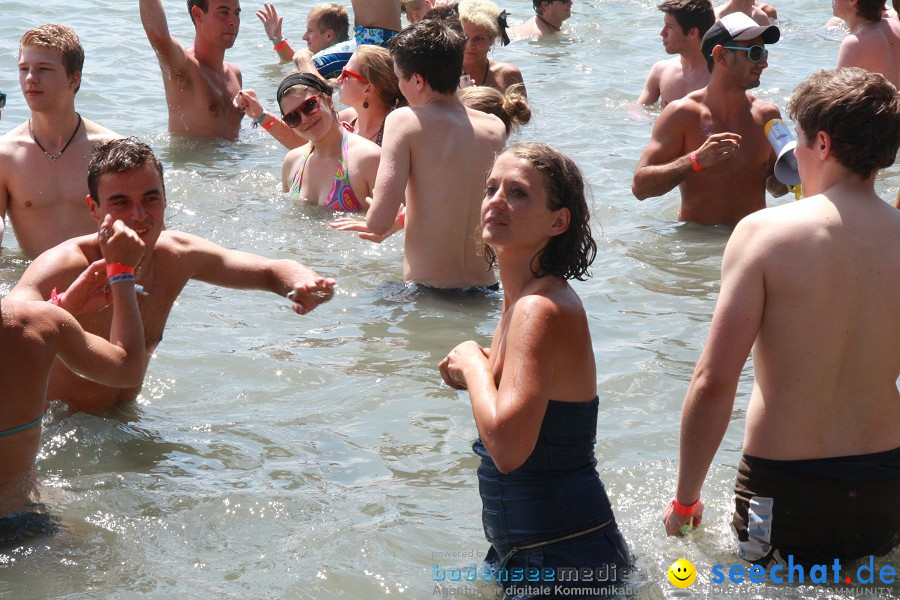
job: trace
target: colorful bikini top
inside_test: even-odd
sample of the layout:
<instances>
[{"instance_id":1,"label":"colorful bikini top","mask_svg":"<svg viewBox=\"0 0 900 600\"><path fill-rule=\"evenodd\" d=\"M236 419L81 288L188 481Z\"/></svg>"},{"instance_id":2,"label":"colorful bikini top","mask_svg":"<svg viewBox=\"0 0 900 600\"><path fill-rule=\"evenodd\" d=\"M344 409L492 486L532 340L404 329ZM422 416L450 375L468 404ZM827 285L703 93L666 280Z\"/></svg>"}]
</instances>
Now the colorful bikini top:
<instances>
[{"instance_id":1,"label":"colorful bikini top","mask_svg":"<svg viewBox=\"0 0 900 600\"><path fill-rule=\"evenodd\" d=\"M358 212L363 210L363 206L351 188L347 158L349 143L349 132L341 126L342 138L342 144L338 167L335 173L333 183L324 207L336 211ZM299 196L303 173L307 161L314 148L310 143L309 148L302 158L290 184L289 194Z\"/></svg>"}]
</instances>

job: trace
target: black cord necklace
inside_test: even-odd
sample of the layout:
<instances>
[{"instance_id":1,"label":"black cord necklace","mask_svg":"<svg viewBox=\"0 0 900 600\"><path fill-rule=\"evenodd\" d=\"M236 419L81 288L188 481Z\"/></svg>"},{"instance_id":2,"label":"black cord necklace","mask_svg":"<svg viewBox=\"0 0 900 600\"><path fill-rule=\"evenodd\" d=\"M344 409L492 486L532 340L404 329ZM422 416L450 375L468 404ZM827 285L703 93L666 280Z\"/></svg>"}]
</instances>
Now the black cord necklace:
<instances>
[{"instance_id":1,"label":"black cord necklace","mask_svg":"<svg viewBox=\"0 0 900 600\"><path fill-rule=\"evenodd\" d=\"M561 29L560 28L555 26L544 19L539 15L536 15L536 18L545 24L553 29L557 32L561 31Z\"/></svg>"},{"instance_id":2,"label":"black cord necklace","mask_svg":"<svg viewBox=\"0 0 900 600\"><path fill-rule=\"evenodd\" d=\"M79 113L76 113L78 120L76 127L72 135L61 150L55 154L50 154L36 138L33 131L31 118L29 118L28 127L29 125L29 132L33 140L46 156L52 161L56 161L65 151L71 143L76 135L82 124L82 119Z\"/></svg>"}]
</instances>

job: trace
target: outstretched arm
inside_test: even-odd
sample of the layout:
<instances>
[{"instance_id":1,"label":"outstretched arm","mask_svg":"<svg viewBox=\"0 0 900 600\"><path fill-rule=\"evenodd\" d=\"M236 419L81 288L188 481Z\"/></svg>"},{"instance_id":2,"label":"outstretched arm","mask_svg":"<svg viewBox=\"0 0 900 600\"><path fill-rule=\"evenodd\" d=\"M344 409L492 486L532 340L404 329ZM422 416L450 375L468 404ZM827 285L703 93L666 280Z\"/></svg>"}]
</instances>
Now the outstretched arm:
<instances>
[{"instance_id":1,"label":"outstretched arm","mask_svg":"<svg viewBox=\"0 0 900 600\"><path fill-rule=\"evenodd\" d=\"M740 375L757 335L762 320L765 302L765 287L757 231L766 224L748 217L739 223L727 245L723 259L721 289L706 344L696 366L683 406L680 440L678 483L675 498L681 505L690 506L698 500L707 472L729 424ZM691 518L699 519L703 513L689 517L677 516L669 505L663 515L668 535L678 535Z\"/></svg>"},{"instance_id":2,"label":"outstretched arm","mask_svg":"<svg viewBox=\"0 0 900 600\"><path fill-rule=\"evenodd\" d=\"M306 144L307 140L298 134L278 117L276 112L266 112L260 102L255 91L251 89L240 90L233 100L233 104L251 118L254 123L260 126L286 148L293 149Z\"/></svg>"},{"instance_id":3,"label":"outstretched arm","mask_svg":"<svg viewBox=\"0 0 900 600\"><path fill-rule=\"evenodd\" d=\"M140 0L140 12L141 20L149 41L157 55L161 65L164 69L164 76L184 69L187 62L184 50L180 44L170 35L164 10L161 0Z\"/></svg>"},{"instance_id":4,"label":"outstretched arm","mask_svg":"<svg viewBox=\"0 0 900 600\"><path fill-rule=\"evenodd\" d=\"M266 34L278 55L282 63L288 62L292 59L294 52L287 40L283 37L282 32L283 17L279 16L273 4L268 3L264 3L263 8L257 11L256 15L263 24Z\"/></svg>"}]
</instances>

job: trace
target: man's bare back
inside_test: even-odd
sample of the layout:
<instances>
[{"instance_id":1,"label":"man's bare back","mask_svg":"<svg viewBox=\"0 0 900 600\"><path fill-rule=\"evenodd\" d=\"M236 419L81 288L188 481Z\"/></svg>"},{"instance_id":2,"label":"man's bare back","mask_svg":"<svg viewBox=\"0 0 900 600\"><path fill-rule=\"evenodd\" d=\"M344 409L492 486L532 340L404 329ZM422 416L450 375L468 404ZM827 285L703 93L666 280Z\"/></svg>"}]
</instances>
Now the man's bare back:
<instances>
[{"instance_id":1,"label":"man's bare back","mask_svg":"<svg viewBox=\"0 0 900 600\"><path fill-rule=\"evenodd\" d=\"M196 29L195 42L192 47L184 48L170 35L161 0L141 0L141 18L150 43L157 55L162 72L169 117L169 131L175 134L198 137L219 137L233 140L237 138L244 113L233 105L233 99L242 87L241 71L234 65L223 60L225 51L233 45L238 32L240 20L240 5L238 0L209 0L206 13L196 6L190 10Z\"/></svg>"},{"instance_id":2,"label":"man's bare back","mask_svg":"<svg viewBox=\"0 0 900 600\"><path fill-rule=\"evenodd\" d=\"M896 87L900 86L900 22L891 18L883 18L878 21L864 21L851 33L846 36L841 45L838 55L837 67L857 67L881 74Z\"/></svg>"},{"instance_id":3,"label":"man's bare back","mask_svg":"<svg viewBox=\"0 0 900 600\"><path fill-rule=\"evenodd\" d=\"M659 98L663 107L675 100L682 98L691 92L701 89L707 85L709 78L709 72L704 62L692 68L686 68L684 59L678 56L668 59L659 61L653 65L647 79L644 90L638 101L639 104L651 104Z\"/></svg>"},{"instance_id":4,"label":"man's bare back","mask_svg":"<svg viewBox=\"0 0 900 600\"><path fill-rule=\"evenodd\" d=\"M730 0L715 9L715 15L717 20L726 15L737 12L742 12L751 18L760 25L770 25L770 20L766 12L759 7L751 0Z\"/></svg>"},{"instance_id":5,"label":"man's bare back","mask_svg":"<svg viewBox=\"0 0 900 600\"><path fill-rule=\"evenodd\" d=\"M27 257L32 258L66 240L95 230L96 226L84 204L84 199L87 193L87 166L92 148L99 142L121 136L83 117L78 131L65 151L54 161L40 149L29 131L29 122L23 123L0 138L0 215L5 213L9 216L20 248ZM40 142L41 134L34 133Z\"/></svg>"},{"instance_id":6,"label":"man's bare back","mask_svg":"<svg viewBox=\"0 0 900 600\"><path fill-rule=\"evenodd\" d=\"M744 451L751 456L783 460L868 454L900 447L900 398L896 384L900 369L900 316L892 299L900 298L900 213L870 191L865 197L857 190L838 184L817 196L755 214L741 227L748 229L744 241L761 253L757 274L765 280L765 304L753 352L756 380L748 411Z\"/></svg>"}]
</instances>

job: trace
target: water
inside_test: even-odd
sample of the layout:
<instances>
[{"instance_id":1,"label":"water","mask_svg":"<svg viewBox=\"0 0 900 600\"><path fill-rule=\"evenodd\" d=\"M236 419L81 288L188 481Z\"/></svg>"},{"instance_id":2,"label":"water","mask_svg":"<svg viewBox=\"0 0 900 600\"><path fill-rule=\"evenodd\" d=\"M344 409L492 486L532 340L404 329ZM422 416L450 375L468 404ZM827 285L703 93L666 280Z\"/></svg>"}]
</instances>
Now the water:
<instances>
[{"instance_id":1,"label":"water","mask_svg":"<svg viewBox=\"0 0 900 600\"><path fill-rule=\"evenodd\" d=\"M487 343L499 315L498 299L452 300L409 296L401 284L401 238L377 246L328 228L322 210L294 205L280 193L279 170L284 151L262 131L244 130L237 144L169 140L160 72L140 25L137 3L4 0L0 32L0 88L10 94L0 133L28 118L15 78L18 41L25 29L46 22L68 23L80 34L88 58L76 106L84 116L153 144L167 167L168 226L268 256L298 259L339 280L339 293L331 303L302 318L273 295L188 284L172 312L166 334L151 363L139 403L112 416L67 415L57 407L46 420L38 469L44 482L43 500L68 523L66 534L0 555L0 598L437 598L432 567L467 568L472 558L437 558L441 552L484 553L472 442L475 433L468 398L442 385L435 366L454 345L468 338ZM720 260L729 230L674 223L679 203L677 192L639 203L629 193L633 169L649 137L655 113L629 110L653 61L664 57L657 33L663 21L655 0L577 1L566 35L557 40L521 41L494 51L494 57L521 66L536 113L520 139L547 141L573 156L592 184L599 251L591 280L575 284L590 315L601 402L597 457L621 527L634 550L643 585L638 597L655 599L685 594L670 585L664 571L680 556L692 561L701 573L688 592L697 597L854 598L860 590L747 583L726 590L710 582L711 565L737 563L728 529L730 500L752 374L749 362L741 380L734 416L704 487L705 525L690 539L666 539L659 518L674 490L681 402L707 332L718 290ZM772 48L759 95L784 107L794 86L809 73L834 65L841 34L822 29L830 10L821 2L786 0L777 3L784 39ZM228 58L241 66L246 86L257 89L269 105L287 67L278 65L254 13L258 7L246 3L242 33ZM7 293L27 265L9 232L0 259L0 294ZM297 46L310 0L277 6L285 18L285 35ZM167 2L170 28L179 40L189 43L193 32L182 2ZM877 189L892 199L900 182L896 166L881 176ZM514 23L530 15L529 2L506 2ZM462 592L456 598L491 598L489 591ZM896 583L881 596L900 598ZM875 563L898 565L898 553Z\"/></svg>"}]
</instances>

